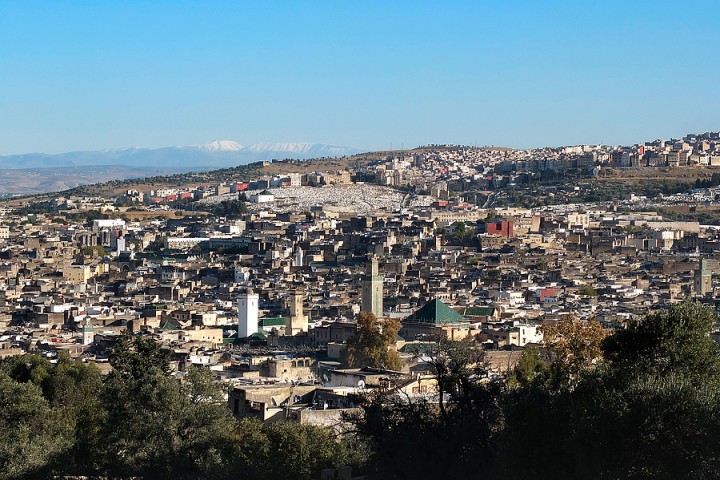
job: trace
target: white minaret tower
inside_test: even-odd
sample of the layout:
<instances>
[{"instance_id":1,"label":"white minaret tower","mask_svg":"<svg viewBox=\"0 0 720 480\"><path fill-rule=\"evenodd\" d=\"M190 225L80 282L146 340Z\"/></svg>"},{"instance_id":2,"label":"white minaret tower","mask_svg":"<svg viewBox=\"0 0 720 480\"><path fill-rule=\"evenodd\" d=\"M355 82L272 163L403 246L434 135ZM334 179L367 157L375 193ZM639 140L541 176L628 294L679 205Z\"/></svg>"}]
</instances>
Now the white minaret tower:
<instances>
[{"instance_id":1,"label":"white minaret tower","mask_svg":"<svg viewBox=\"0 0 720 480\"><path fill-rule=\"evenodd\" d=\"M259 295L254 293L252 289L248 289L245 293L241 293L238 298L238 338L245 338L250 336L258 331L258 321L259 299Z\"/></svg>"}]
</instances>

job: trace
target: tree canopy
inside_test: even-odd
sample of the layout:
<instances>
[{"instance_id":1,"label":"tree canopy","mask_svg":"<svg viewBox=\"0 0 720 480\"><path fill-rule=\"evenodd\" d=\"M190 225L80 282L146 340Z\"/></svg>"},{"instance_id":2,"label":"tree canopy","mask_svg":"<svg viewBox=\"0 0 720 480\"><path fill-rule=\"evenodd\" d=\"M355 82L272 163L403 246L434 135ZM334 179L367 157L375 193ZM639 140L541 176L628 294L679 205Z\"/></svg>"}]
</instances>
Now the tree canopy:
<instances>
[{"instance_id":1,"label":"tree canopy","mask_svg":"<svg viewBox=\"0 0 720 480\"><path fill-rule=\"evenodd\" d=\"M363 311L356 316L357 330L354 336L347 340L347 344L342 356L342 361L351 367L366 367L385 368L391 370L399 370L402 363L397 352L389 348L395 343L400 326L399 321L392 319L380 320L372 313Z\"/></svg>"},{"instance_id":2,"label":"tree canopy","mask_svg":"<svg viewBox=\"0 0 720 480\"><path fill-rule=\"evenodd\" d=\"M97 368L62 355L54 362L31 354L0 360L0 478L44 478L67 475L160 478L316 479L321 469L350 465L374 479L438 478L539 479L714 479L720 466L720 350L710 335L717 326L713 309L685 300L606 335L599 323L568 318L544 327L544 348L526 348L513 368L501 377L485 363L483 350L471 342L443 341L425 355L438 391L412 395L405 390L388 395L389 390L360 392L353 400L362 410L346 417L354 426L353 433L338 436L331 430L288 422L266 425L255 419L236 420L230 413L222 390L209 369L191 368L185 373L170 372L169 351L149 337L126 335L119 340L111 355L112 372L103 379ZM398 354L387 348L397 335L397 322L379 320L364 311L358 317L358 331L349 344L353 365L395 367L389 359Z\"/></svg>"}]
</instances>

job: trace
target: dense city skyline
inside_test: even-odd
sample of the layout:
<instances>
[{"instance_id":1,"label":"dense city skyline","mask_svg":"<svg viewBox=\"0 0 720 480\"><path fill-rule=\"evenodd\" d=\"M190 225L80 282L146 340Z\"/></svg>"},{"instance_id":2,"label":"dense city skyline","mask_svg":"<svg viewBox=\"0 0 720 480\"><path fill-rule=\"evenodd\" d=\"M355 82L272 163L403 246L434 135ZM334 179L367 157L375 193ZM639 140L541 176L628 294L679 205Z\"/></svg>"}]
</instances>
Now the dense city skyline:
<instances>
[{"instance_id":1,"label":"dense city skyline","mask_svg":"<svg viewBox=\"0 0 720 480\"><path fill-rule=\"evenodd\" d=\"M696 1L679 8L671 2L604 2L599 5L566 5L561 2L513 2L490 6L488 2L410 3L341 5L325 3L235 4L231 2L120 4L97 2L0 2L0 155L34 152L54 153L135 146L155 147L199 144L227 138L241 143L309 141L373 150L441 143L508 146L518 148L581 144L626 144L642 139L679 137L687 132L717 130L715 84L718 68L712 61L717 33L711 22L720 7L711 1Z\"/></svg>"}]
</instances>

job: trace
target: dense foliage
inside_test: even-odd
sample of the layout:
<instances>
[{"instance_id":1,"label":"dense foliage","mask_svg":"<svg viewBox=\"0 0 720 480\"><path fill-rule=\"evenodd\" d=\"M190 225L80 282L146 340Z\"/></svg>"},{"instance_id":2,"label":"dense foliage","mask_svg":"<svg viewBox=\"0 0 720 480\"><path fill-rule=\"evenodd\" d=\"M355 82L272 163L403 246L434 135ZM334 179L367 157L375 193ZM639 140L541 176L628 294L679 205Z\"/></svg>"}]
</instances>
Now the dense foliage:
<instances>
[{"instance_id":1,"label":"dense foliage","mask_svg":"<svg viewBox=\"0 0 720 480\"><path fill-rule=\"evenodd\" d=\"M246 202L239 199L237 200L222 200L221 202L217 203L202 205L201 208L212 213L213 215L227 217L238 217L247 212Z\"/></svg>"},{"instance_id":2,"label":"dense foliage","mask_svg":"<svg viewBox=\"0 0 720 480\"><path fill-rule=\"evenodd\" d=\"M312 426L289 423L266 427L256 420L236 421L229 412L223 393L208 370L191 368L181 383L168 373L168 352L152 339L126 336L114 348L112 372L104 380L96 367L61 356L55 365L42 357L30 355L9 358L0 363L0 479L21 478L46 478L56 475L81 475L120 478L140 477L158 479L232 478L271 479L315 479L322 468L362 464L362 449L353 447L352 441L339 444L331 432Z\"/></svg>"},{"instance_id":3,"label":"dense foliage","mask_svg":"<svg viewBox=\"0 0 720 480\"><path fill-rule=\"evenodd\" d=\"M398 353L389 347L395 342L401 324L395 319L379 320L373 313L361 311L356 317L357 325L356 334L348 340L342 355L342 361L347 365L355 368L360 367L385 368L391 370L400 370L402 363Z\"/></svg>"},{"instance_id":4,"label":"dense foliage","mask_svg":"<svg viewBox=\"0 0 720 480\"><path fill-rule=\"evenodd\" d=\"M641 479L716 478L720 460L720 351L709 335L716 323L714 312L689 300L604 338L595 325L561 324L545 330L554 346L550 348L551 364L541 361L538 349L527 349L506 380L487 381L476 371L464 348L436 357L436 370L452 397L411 402L400 397L382 402L377 396L365 399L363 415L355 418L359 430L373 447L374 478L403 479L420 478L541 479Z\"/></svg>"},{"instance_id":5,"label":"dense foliage","mask_svg":"<svg viewBox=\"0 0 720 480\"><path fill-rule=\"evenodd\" d=\"M334 431L287 422L265 426L251 419L237 421L229 414L221 391L207 370L191 369L181 382L168 373L168 353L151 339L125 336L114 349L112 373L104 379L96 367L61 356L55 365L32 354L0 361L0 478L43 478L55 475L162 478L318 479L321 469L348 465L377 479L445 478L533 479L716 479L720 461L720 347L709 337L716 324L715 314L707 308L687 300L605 337L598 324L571 320L545 325L546 349L527 348L506 378L488 378L478 351L470 343L444 342L428 353L440 390L418 398L384 391L359 397L362 413L347 418L355 424L353 437L337 437ZM394 329L363 313L360 319L367 339L355 338L358 353L374 345L374 355L386 350L378 336Z\"/></svg>"}]
</instances>

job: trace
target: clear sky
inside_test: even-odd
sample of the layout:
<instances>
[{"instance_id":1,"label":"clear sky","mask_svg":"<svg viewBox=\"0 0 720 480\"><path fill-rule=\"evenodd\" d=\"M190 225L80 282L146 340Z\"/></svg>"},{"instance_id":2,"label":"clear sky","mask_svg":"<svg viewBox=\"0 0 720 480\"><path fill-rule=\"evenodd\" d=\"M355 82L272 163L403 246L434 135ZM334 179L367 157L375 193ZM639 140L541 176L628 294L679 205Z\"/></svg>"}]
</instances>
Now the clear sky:
<instances>
[{"instance_id":1,"label":"clear sky","mask_svg":"<svg viewBox=\"0 0 720 480\"><path fill-rule=\"evenodd\" d=\"M306 141L375 149L437 143L526 147L588 143L623 144L720 129L720 3L716 1L577 1L514 0L470 1L212 1L64 1L0 0L0 154L68 151L137 146L191 145L227 138L243 144L271 141Z\"/></svg>"}]
</instances>

